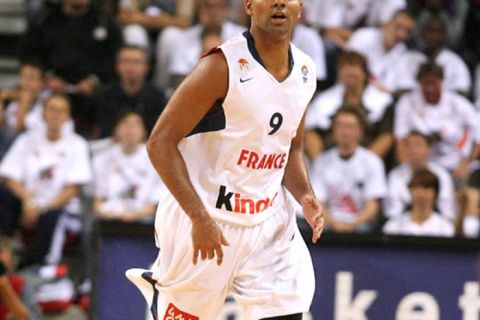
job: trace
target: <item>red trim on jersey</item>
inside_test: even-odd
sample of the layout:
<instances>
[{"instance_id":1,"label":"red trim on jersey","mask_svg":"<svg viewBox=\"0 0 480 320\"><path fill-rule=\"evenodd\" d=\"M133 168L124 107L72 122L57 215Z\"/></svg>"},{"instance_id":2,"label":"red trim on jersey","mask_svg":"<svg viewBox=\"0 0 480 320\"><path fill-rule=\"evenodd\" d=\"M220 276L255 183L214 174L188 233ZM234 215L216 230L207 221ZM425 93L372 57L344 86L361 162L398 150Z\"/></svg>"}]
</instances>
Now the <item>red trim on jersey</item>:
<instances>
[{"instance_id":1,"label":"red trim on jersey","mask_svg":"<svg viewBox=\"0 0 480 320\"><path fill-rule=\"evenodd\" d=\"M220 47L218 46L211 48L208 52L201 56L201 59L214 53L221 51Z\"/></svg>"},{"instance_id":2,"label":"red trim on jersey","mask_svg":"<svg viewBox=\"0 0 480 320\"><path fill-rule=\"evenodd\" d=\"M190 320L199 320L199 318L198 317L185 312L176 307L173 303L170 303L167 308L167 310L164 317L164 320L173 320L177 319Z\"/></svg>"}]
</instances>

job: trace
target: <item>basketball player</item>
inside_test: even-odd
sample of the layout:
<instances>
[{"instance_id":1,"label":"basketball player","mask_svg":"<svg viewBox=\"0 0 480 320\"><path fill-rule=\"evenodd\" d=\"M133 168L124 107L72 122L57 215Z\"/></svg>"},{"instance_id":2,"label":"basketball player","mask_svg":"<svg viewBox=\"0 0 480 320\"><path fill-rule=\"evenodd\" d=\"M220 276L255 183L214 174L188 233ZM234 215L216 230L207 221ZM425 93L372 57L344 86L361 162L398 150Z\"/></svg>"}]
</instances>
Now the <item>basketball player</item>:
<instances>
[{"instance_id":1,"label":"basketball player","mask_svg":"<svg viewBox=\"0 0 480 320\"><path fill-rule=\"evenodd\" d=\"M154 319L191 319L214 320L228 294L232 294L248 319L301 319L301 313L308 310L314 293L314 276L310 255L296 225L294 210L285 193L286 188L302 206L306 220L313 229L312 242L316 242L322 233L324 221L321 207L315 198L309 182L303 159L302 147L304 115L305 109L315 90L316 74L313 61L289 42L302 10L302 0L245 0L245 8L252 21L250 30L232 39L202 58L194 70L177 89L155 127L148 143L149 157L170 191L159 203L155 225L156 242L160 249L159 257L150 270L134 269L127 271L127 277L138 286L147 300Z\"/></svg>"}]
</instances>

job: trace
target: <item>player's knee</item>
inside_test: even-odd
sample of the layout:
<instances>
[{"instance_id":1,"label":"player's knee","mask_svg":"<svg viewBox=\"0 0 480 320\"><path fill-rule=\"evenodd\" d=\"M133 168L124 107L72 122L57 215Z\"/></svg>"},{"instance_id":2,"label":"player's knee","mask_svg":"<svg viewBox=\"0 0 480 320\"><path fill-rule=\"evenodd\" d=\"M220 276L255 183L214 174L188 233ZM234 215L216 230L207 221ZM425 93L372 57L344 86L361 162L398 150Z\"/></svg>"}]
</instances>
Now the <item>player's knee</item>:
<instances>
[{"instance_id":1,"label":"player's knee","mask_svg":"<svg viewBox=\"0 0 480 320\"><path fill-rule=\"evenodd\" d=\"M268 318L264 318L260 320L302 320L302 314L300 313L296 314L295 314L280 316Z\"/></svg>"}]
</instances>

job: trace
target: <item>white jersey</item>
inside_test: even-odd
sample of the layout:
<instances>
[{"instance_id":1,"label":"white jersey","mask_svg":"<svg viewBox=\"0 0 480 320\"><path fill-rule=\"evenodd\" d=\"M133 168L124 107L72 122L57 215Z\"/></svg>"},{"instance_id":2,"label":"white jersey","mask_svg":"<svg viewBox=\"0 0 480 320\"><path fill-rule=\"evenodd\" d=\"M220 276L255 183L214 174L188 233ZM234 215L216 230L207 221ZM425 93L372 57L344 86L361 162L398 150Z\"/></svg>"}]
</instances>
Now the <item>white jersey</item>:
<instances>
[{"instance_id":1,"label":"white jersey","mask_svg":"<svg viewBox=\"0 0 480 320\"><path fill-rule=\"evenodd\" d=\"M314 162L311 177L313 188L318 199L325 204L334 219L339 221L348 222L354 222L358 214L363 208L364 204L367 200L382 199L386 194L387 189L386 185L385 172L382 161L379 157L372 152L362 147L357 147L355 152L349 159L341 159L337 148L333 148L321 154Z\"/></svg>"},{"instance_id":2,"label":"white jersey","mask_svg":"<svg viewBox=\"0 0 480 320\"><path fill-rule=\"evenodd\" d=\"M157 203L165 189L164 185L152 165L148 157L145 144L141 144L135 152L131 154L125 154L122 150L121 145L116 144L94 156L93 162L94 180L94 196L102 199L102 206L104 210L114 215L129 211L135 211L149 204L153 204Z\"/></svg>"},{"instance_id":3,"label":"white jersey","mask_svg":"<svg viewBox=\"0 0 480 320\"><path fill-rule=\"evenodd\" d=\"M406 138L411 131L418 131L425 135L437 135L438 139L433 142L431 160L441 165L449 170L454 170L462 158L467 158L470 154L472 149L473 143L480 143L480 125L479 116L471 103L465 98L457 93L443 90L440 102L436 105L427 104L419 90L415 90L402 96L397 104L395 109L394 126L394 134L395 138L400 139Z\"/></svg>"},{"instance_id":4,"label":"white jersey","mask_svg":"<svg viewBox=\"0 0 480 320\"><path fill-rule=\"evenodd\" d=\"M64 134L60 140L53 142L49 141L44 134L32 130L19 136L5 156L0 166L0 175L21 182L33 198L36 204L40 206L45 206L61 192L66 185L81 185L89 182L91 178L91 171L87 143L83 138L73 133ZM66 210L72 213L79 213L79 200L75 197L66 205Z\"/></svg>"},{"instance_id":5,"label":"white jersey","mask_svg":"<svg viewBox=\"0 0 480 320\"><path fill-rule=\"evenodd\" d=\"M218 220L235 224L251 226L260 223L272 215L279 206L283 205L285 195L282 186L282 182L292 140L295 136L307 106L316 88L316 72L313 60L294 46L290 44L290 59L292 68L288 77L282 82L277 81L263 66L249 33L244 33L220 46L228 64L228 91L220 111L205 117L192 133L180 142L179 148L188 169L189 177L197 193L212 217ZM159 210L163 210L161 200Z\"/></svg>"},{"instance_id":6,"label":"white jersey","mask_svg":"<svg viewBox=\"0 0 480 320\"><path fill-rule=\"evenodd\" d=\"M436 213L434 213L425 221L421 224L414 222L411 218L410 214L407 211L400 216L387 221L383 228L383 233L393 235L427 236L448 237L454 237L454 227L452 222Z\"/></svg>"}]
</instances>

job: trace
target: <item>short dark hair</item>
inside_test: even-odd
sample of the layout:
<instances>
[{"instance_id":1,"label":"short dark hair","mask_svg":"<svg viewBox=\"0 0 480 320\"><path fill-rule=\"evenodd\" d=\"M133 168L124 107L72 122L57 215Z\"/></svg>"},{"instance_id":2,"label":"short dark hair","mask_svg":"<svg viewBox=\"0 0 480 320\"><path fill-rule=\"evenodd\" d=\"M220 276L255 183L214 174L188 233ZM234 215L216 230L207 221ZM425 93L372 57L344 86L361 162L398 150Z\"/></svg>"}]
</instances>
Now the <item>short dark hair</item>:
<instances>
[{"instance_id":1,"label":"short dark hair","mask_svg":"<svg viewBox=\"0 0 480 320\"><path fill-rule=\"evenodd\" d=\"M116 61L118 61L121 53L122 52L125 50L135 50L139 51L143 53L145 57L145 61L148 63L149 63L150 55L148 51L143 47L136 45L123 45L116 53Z\"/></svg>"},{"instance_id":2,"label":"short dark hair","mask_svg":"<svg viewBox=\"0 0 480 320\"><path fill-rule=\"evenodd\" d=\"M411 179L408 185L409 189L413 188L418 186L426 188L430 188L434 189L435 193L435 198L438 196L439 192L440 185L438 177L428 169L420 169L420 170L413 172L412 178Z\"/></svg>"},{"instance_id":3,"label":"short dark hair","mask_svg":"<svg viewBox=\"0 0 480 320\"><path fill-rule=\"evenodd\" d=\"M368 66L368 62L364 55L358 52L354 51L343 51L340 55L337 60L337 69L344 65L356 65L360 66L362 70L367 76L367 78L370 74L370 72Z\"/></svg>"},{"instance_id":4,"label":"short dark hair","mask_svg":"<svg viewBox=\"0 0 480 320\"><path fill-rule=\"evenodd\" d=\"M444 72L443 67L439 65L432 61L428 61L420 66L417 73L417 80L420 81L425 77L431 75L443 80L444 76Z\"/></svg>"},{"instance_id":5,"label":"short dark hair","mask_svg":"<svg viewBox=\"0 0 480 320\"><path fill-rule=\"evenodd\" d=\"M420 137L424 139L430 147L432 145L434 141L433 137L431 135L427 135L420 132L421 131L413 130L407 135L407 139L411 137Z\"/></svg>"},{"instance_id":6,"label":"short dark hair","mask_svg":"<svg viewBox=\"0 0 480 320\"><path fill-rule=\"evenodd\" d=\"M131 109L127 109L122 111L116 116L115 127L116 127L125 119L131 115L135 115L139 117L141 120L142 124L144 127L145 129L145 124L144 120L142 116L138 111Z\"/></svg>"},{"instance_id":7,"label":"short dark hair","mask_svg":"<svg viewBox=\"0 0 480 320\"><path fill-rule=\"evenodd\" d=\"M343 105L338 109L334 115L333 115L332 119L333 123L337 117L341 114L350 114L354 116L358 121L362 129L365 129L367 124L365 109L364 109L359 106L359 107L346 104Z\"/></svg>"}]
</instances>

